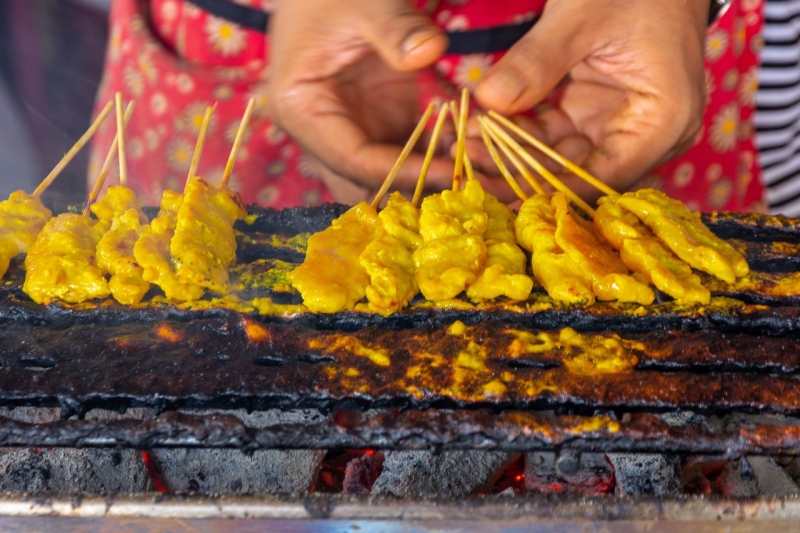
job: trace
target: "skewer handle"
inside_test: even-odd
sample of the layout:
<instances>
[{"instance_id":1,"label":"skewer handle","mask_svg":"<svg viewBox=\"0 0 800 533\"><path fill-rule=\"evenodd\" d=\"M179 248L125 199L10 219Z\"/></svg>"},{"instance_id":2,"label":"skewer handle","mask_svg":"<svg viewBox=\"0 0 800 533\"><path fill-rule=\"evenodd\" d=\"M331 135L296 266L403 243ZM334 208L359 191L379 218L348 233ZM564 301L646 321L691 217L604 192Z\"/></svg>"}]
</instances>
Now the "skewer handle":
<instances>
[{"instance_id":1,"label":"skewer handle","mask_svg":"<svg viewBox=\"0 0 800 533\"><path fill-rule=\"evenodd\" d=\"M119 181L122 186L127 186L127 168L126 151L124 130L125 128L125 124L122 107L123 105L121 92L117 92L115 95L115 103L117 130L116 138L117 142L119 165Z\"/></svg>"},{"instance_id":2,"label":"skewer handle","mask_svg":"<svg viewBox=\"0 0 800 533\"><path fill-rule=\"evenodd\" d=\"M489 111L489 115L519 136L534 147L561 164L571 172L599 190L605 194L611 196L619 196L619 193L566 158L529 133L507 118L493 111Z\"/></svg>"},{"instance_id":3,"label":"skewer handle","mask_svg":"<svg viewBox=\"0 0 800 533\"><path fill-rule=\"evenodd\" d=\"M223 175L221 184L223 188L227 188L231 177L235 161L244 138L246 130L254 110L255 106L255 98L251 98L249 101L236 133L233 145Z\"/></svg>"},{"instance_id":4,"label":"skewer handle","mask_svg":"<svg viewBox=\"0 0 800 533\"><path fill-rule=\"evenodd\" d=\"M435 108L435 103L430 103L426 109L396 161L373 200L371 204L373 208L377 209L386 193L387 193L400 169L421 136L427 123L432 115Z\"/></svg>"},{"instance_id":5,"label":"skewer handle","mask_svg":"<svg viewBox=\"0 0 800 533\"><path fill-rule=\"evenodd\" d=\"M430 167L437 146L440 138L443 125L447 115L450 111L449 106L445 104L440 109L432 134L425 157L422 168L415 190L412 200L412 205L417 206L421 198L424 188L428 171Z\"/></svg>"},{"instance_id":6,"label":"skewer handle","mask_svg":"<svg viewBox=\"0 0 800 533\"><path fill-rule=\"evenodd\" d=\"M208 107L205 112L191 162L187 178L187 183L194 177L197 170L205 139L212 115L216 107L216 102L213 107Z\"/></svg>"},{"instance_id":7,"label":"skewer handle","mask_svg":"<svg viewBox=\"0 0 800 533\"><path fill-rule=\"evenodd\" d=\"M62 158L33 192L31 196L37 198L47 189L66 166L89 140L94 135L113 108L115 102L109 102L103 109L87 130L72 147Z\"/></svg>"},{"instance_id":8,"label":"skewer handle","mask_svg":"<svg viewBox=\"0 0 800 533\"><path fill-rule=\"evenodd\" d=\"M87 217L90 211L90 207L98 197L104 182L108 174L115 155L117 151L120 129L115 134L108 152L100 171L88 198L82 214ZM134 102L130 101L127 105L123 119L124 121L123 128L128 124L134 108Z\"/></svg>"},{"instance_id":9,"label":"skewer handle","mask_svg":"<svg viewBox=\"0 0 800 533\"><path fill-rule=\"evenodd\" d=\"M461 100L459 110L459 118L457 132L457 145L453 184L453 190L460 190L464 161L464 155L466 151L465 142L469 102L469 93L468 89L464 88L461 94Z\"/></svg>"},{"instance_id":10,"label":"skewer handle","mask_svg":"<svg viewBox=\"0 0 800 533\"><path fill-rule=\"evenodd\" d=\"M481 135L484 143L491 156L502 175L518 198L523 201L527 200L528 197L518 184L498 153L490 137L490 133L485 124L482 116L479 119Z\"/></svg>"}]
</instances>

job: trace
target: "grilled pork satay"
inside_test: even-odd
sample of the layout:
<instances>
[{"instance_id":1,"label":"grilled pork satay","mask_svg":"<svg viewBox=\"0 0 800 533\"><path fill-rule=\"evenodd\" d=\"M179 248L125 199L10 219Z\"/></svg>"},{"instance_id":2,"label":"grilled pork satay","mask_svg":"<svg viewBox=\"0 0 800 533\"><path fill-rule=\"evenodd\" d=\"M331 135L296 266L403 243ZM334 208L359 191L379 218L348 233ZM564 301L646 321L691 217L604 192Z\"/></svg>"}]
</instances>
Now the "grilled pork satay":
<instances>
[{"instance_id":1,"label":"grilled pork satay","mask_svg":"<svg viewBox=\"0 0 800 533\"><path fill-rule=\"evenodd\" d=\"M236 220L244 219L247 215L246 209L238 194L224 186L217 188L200 177L194 177L187 183L184 193L184 200L177 214L174 235L170 244L170 251L177 275L180 282L206 288L218 293L224 294L230 291L228 268L236 258L236 242L233 226Z\"/></svg>"},{"instance_id":2,"label":"grilled pork satay","mask_svg":"<svg viewBox=\"0 0 800 533\"><path fill-rule=\"evenodd\" d=\"M369 203L361 202L333 221L330 227L311 236L308 241L305 261L291 273L292 285L302 294L303 302L310 311L318 313L331 313L351 308L366 295L366 289L370 282L370 278L360 261L359 257L379 233L380 223L376 210Z\"/></svg>"},{"instance_id":3,"label":"grilled pork satay","mask_svg":"<svg viewBox=\"0 0 800 533\"><path fill-rule=\"evenodd\" d=\"M655 285L658 289L679 301L708 304L710 300L710 291L702 286L700 278L694 274L690 266L677 257L658 240L648 228L631 213L623 209L617 201L618 197L606 196L600 199L594 220L595 229L616 249L620 251L620 258L627 267Z\"/></svg>"},{"instance_id":4,"label":"grilled pork satay","mask_svg":"<svg viewBox=\"0 0 800 533\"><path fill-rule=\"evenodd\" d=\"M12 193L7 200L0 202L0 279L4 276L12 259L17 255L27 253L30 247L41 230L52 216L52 212L43 205L38 197L32 196L20 190Z\"/></svg>"},{"instance_id":5,"label":"grilled pork satay","mask_svg":"<svg viewBox=\"0 0 800 533\"><path fill-rule=\"evenodd\" d=\"M737 277L745 277L749 272L749 267L745 258L729 244L715 235L702 223L699 213L694 213L682 203L669 197L663 193L652 189L646 189L634 192L626 193L616 199L620 206L638 217L676 255L694 268L707 272L728 283L734 283Z\"/></svg>"},{"instance_id":6,"label":"grilled pork satay","mask_svg":"<svg viewBox=\"0 0 800 533\"><path fill-rule=\"evenodd\" d=\"M146 215L144 215L133 191L125 186L117 185L109 188L103 198L91 206L91 211L101 220L111 221L111 228L102 236L97 245L97 263L100 268L110 275L109 288L114 299L123 304L130 305L139 303L150 288L150 283L143 278L144 271L134 256L134 246L147 223Z\"/></svg>"},{"instance_id":7,"label":"grilled pork satay","mask_svg":"<svg viewBox=\"0 0 800 533\"><path fill-rule=\"evenodd\" d=\"M176 216L184 200L183 194L166 189L163 194L158 215L147 225L142 228L141 233L133 248L133 253L136 261L143 270L142 275L143 279L160 287L168 298L183 301L190 301L199 299L203 294L205 289L200 286L183 283L179 280L170 261L170 243L174 234L176 223Z\"/></svg>"},{"instance_id":8,"label":"grilled pork satay","mask_svg":"<svg viewBox=\"0 0 800 533\"><path fill-rule=\"evenodd\" d=\"M593 304L595 299L591 284L582 274L579 268L556 243L555 238L556 226L555 213L550 201L550 197L544 194L537 194L526 200L521 206L515 222L517 242L524 248L532 253L532 267L534 275L553 299L572 304Z\"/></svg>"},{"instance_id":9,"label":"grilled pork satay","mask_svg":"<svg viewBox=\"0 0 800 533\"><path fill-rule=\"evenodd\" d=\"M593 292L600 300L618 300L624 302L635 302L646 305L654 301L655 295L649 287L632 277L617 253L596 235L591 224L573 213L566 197L560 193L555 193L551 200L554 210L556 224L555 241L581 270L592 283Z\"/></svg>"},{"instance_id":10,"label":"grilled pork satay","mask_svg":"<svg viewBox=\"0 0 800 533\"><path fill-rule=\"evenodd\" d=\"M389 197L386 207L379 212L380 226L379 234L364 250L358 258L370 279L370 283L365 290L370 310L387 315L395 312L407 306L409 301L419 292L414 276L413 253L421 243L422 239L419 233L419 210L398 192L394 192Z\"/></svg>"},{"instance_id":11,"label":"grilled pork satay","mask_svg":"<svg viewBox=\"0 0 800 533\"><path fill-rule=\"evenodd\" d=\"M468 181L464 189L456 191L447 190L427 197L423 200L420 212L420 233L424 242L414 253L415 277L421 291L427 300L438 301L454 298L480 275L486 263L487 249L483 238L489 219L483 209L485 193L477 180Z\"/></svg>"},{"instance_id":12,"label":"grilled pork satay","mask_svg":"<svg viewBox=\"0 0 800 533\"><path fill-rule=\"evenodd\" d=\"M405 160L421 135L434 109L434 105L429 105L371 204L361 202L332 222L331 226L309 238L305 261L291 273L292 284L300 293L306 306L313 312L331 313L351 308L366 296L372 310L385 315L404 307L417 291L411 266L411 251L420 244L418 209L398 193L391 194L387 206L379 216L377 209Z\"/></svg>"},{"instance_id":13,"label":"grilled pork satay","mask_svg":"<svg viewBox=\"0 0 800 533\"><path fill-rule=\"evenodd\" d=\"M533 287L533 281L526 273L526 257L517 244L514 232L514 213L505 205L500 202L493 196L487 193L484 200L483 208L489 218L484 238L487 249L486 269L467 289L467 296L473 300L486 300L504 296L514 300L527 300Z\"/></svg>"},{"instance_id":14,"label":"grilled pork satay","mask_svg":"<svg viewBox=\"0 0 800 533\"><path fill-rule=\"evenodd\" d=\"M95 220L87 216L73 213L64 213L50 220L43 228L30 248L25 260L26 276L22 290L37 303L46 304L58 299L71 303L79 303L87 300L108 297L110 292L104 271L96 264L96 247L101 237L110 227L110 222L106 220Z\"/></svg>"}]
</instances>

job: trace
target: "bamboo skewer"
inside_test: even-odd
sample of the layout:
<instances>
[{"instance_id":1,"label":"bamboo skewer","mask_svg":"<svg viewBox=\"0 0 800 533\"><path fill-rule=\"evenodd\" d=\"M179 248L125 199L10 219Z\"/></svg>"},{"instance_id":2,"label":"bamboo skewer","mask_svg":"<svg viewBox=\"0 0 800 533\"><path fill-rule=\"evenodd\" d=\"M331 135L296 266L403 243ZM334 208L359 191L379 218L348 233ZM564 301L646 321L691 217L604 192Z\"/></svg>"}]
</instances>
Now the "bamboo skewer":
<instances>
[{"instance_id":1,"label":"bamboo skewer","mask_svg":"<svg viewBox=\"0 0 800 533\"><path fill-rule=\"evenodd\" d=\"M377 209L393 182L403 164L421 136L435 108L435 103L429 104L396 161L373 200L371 204L374 209Z\"/></svg>"},{"instance_id":2,"label":"bamboo skewer","mask_svg":"<svg viewBox=\"0 0 800 533\"><path fill-rule=\"evenodd\" d=\"M471 181L475 179L474 169L465 146L463 161L464 168L468 181ZM451 101L449 104L453 120L455 130L458 131L459 127L459 114L458 107L455 101Z\"/></svg>"},{"instance_id":3,"label":"bamboo skewer","mask_svg":"<svg viewBox=\"0 0 800 533\"><path fill-rule=\"evenodd\" d=\"M425 157L422 168L414 193L412 200L412 205L417 206L421 198L424 188L428 171L429 169L438 144L445 119L450 110L449 106L443 105L440 110L436 121L434 127Z\"/></svg>"},{"instance_id":4,"label":"bamboo skewer","mask_svg":"<svg viewBox=\"0 0 800 533\"><path fill-rule=\"evenodd\" d=\"M247 127L253 113L255 106L255 98L251 98L249 101L236 133L231 152L226 165L222 179L222 187L227 188L231 177L235 161L244 138Z\"/></svg>"},{"instance_id":5,"label":"bamboo skewer","mask_svg":"<svg viewBox=\"0 0 800 533\"><path fill-rule=\"evenodd\" d=\"M528 197L518 184L498 153L490 137L486 126L480 118L480 130L483 141L493 160L508 184L520 200L525 201Z\"/></svg>"},{"instance_id":6,"label":"bamboo skewer","mask_svg":"<svg viewBox=\"0 0 800 533\"><path fill-rule=\"evenodd\" d=\"M483 117L483 123L485 123L490 133L493 132L504 141L529 165L546 180L557 190L565 194L572 202L583 210L590 216L594 217L594 209L567 187L553 174L530 154L495 122L486 117Z\"/></svg>"},{"instance_id":7,"label":"bamboo skewer","mask_svg":"<svg viewBox=\"0 0 800 533\"><path fill-rule=\"evenodd\" d=\"M98 197L103 184L108 174L115 155L118 149L119 131L117 131L108 152L91 192L90 193L82 214L85 216L89 214L90 206ZM123 128L127 126L134 108L134 102L132 101L127 105L123 119Z\"/></svg>"},{"instance_id":8,"label":"bamboo skewer","mask_svg":"<svg viewBox=\"0 0 800 533\"><path fill-rule=\"evenodd\" d=\"M118 155L119 163L119 181L121 186L127 186L127 166L124 131L125 127L122 108L122 96L120 92L115 93L116 122L117 124L117 133L115 137L117 140Z\"/></svg>"},{"instance_id":9,"label":"bamboo skewer","mask_svg":"<svg viewBox=\"0 0 800 533\"><path fill-rule=\"evenodd\" d=\"M193 178L197 170L205 139L212 115L216 107L216 103L213 107L208 107L205 112L191 162L187 178L187 184Z\"/></svg>"},{"instance_id":10,"label":"bamboo skewer","mask_svg":"<svg viewBox=\"0 0 800 533\"><path fill-rule=\"evenodd\" d=\"M109 102L103 109L87 130L72 147L62 158L31 194L32 197L37 198L45 191L66 166L97 131L114 106L114 102Z\"/></svg>"},{"instance_id":11,"label":"bamboo skewer","mask_svg":"<svg viewBox=\"0 0 800 533\"><path fill-rule=\"evenodd\" d=\"M545 190L511 148L499 137L494 137L493 139L500 148L504 154L512 163L525 180L532 188L536 194L545 194Z\"/></svg>"},{"instance_id":12,"label":"bamboo skewer","mask_svg":"<svg viewBox=\"0 0 800 533\"><path fill-rule=\"evenodd\" d=\"M611 196L619 196L619 193L566 158L523 129L507 118L493 111L489 111L489 115L494 119L519 136L527 142L554 160L561 164L567 169L579 177L605 194Z\"/></svg>"},{"instance_id":13,"label":"bamboo skewer","mask_svg":"<svg viewBox=\"0 0 800 533\"><path fill-rule=\"evenodd\" d=\"M464 163L464 155L466 151L465 141L469 102L469 92L465 87L461 94L461 100L459 110L459 117L457 133L457 145L453 184L453 190L460 190L462 174Z\"/></svg>"}]
</instances>

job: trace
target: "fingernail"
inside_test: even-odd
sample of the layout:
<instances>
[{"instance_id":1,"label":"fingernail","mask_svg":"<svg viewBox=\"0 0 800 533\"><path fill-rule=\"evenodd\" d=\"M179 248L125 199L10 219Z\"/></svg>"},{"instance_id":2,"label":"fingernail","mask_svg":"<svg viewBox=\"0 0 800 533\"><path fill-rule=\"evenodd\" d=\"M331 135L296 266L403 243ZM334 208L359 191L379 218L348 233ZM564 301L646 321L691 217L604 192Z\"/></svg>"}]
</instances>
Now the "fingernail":
<instances>
[{"instance_id":1,"label":"fingernail","mask_svg":"<svg viewBox=\"0 0 800 533\"><path fill-rule=\"evenodd\" d=\"M404 55L412 54L423 45L434 38L439 37L439 32L430 28L421 28L413 31L402 43L402 51Z\"/></svg>"},{"instance_id":2,"label":"fingernail","mask_svg":"<svg viewBox=\"0 0 800 533\"><path fill-rule=\"evenodd\" d=\"M522 94L525 88L523 80L507 70L499 70L492 73L477 86L476 91L476 96L481 100L491 103L513 104Z\"/></svg>"}]
</instances>

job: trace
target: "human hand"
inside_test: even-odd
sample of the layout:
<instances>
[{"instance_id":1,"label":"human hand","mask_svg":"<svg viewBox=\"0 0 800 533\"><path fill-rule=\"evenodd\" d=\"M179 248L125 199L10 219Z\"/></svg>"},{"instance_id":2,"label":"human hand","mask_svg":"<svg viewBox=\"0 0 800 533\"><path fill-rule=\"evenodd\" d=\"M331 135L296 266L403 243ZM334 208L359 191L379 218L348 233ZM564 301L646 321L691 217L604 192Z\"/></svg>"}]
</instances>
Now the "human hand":
<instances>
[{"instance_id":1,"label":"human hand","mask_svg":"<svg viewBox=\"0 0 800 533\"><path fill-rule=\"evenodd\" d=\"M428 66L441 56L447 45L446 36L423 14L411 7L406 0L356 0L345 2L334 0L279 0L274 11L271 30L271 67L269 85L269 102L272 119L298 142L316 163L315 167L339 201L354 202L377 190L393 165L419 117L419 100L414 71ZM452 179L453 160L446 155L435 158L426 180L431 187L446 188ZM395 180L395 188L413 190L423 162L423 153L412 153Z\"/></svg>"},{"instance_id":2,"label":"human hand","mask_svg":"<svg viewBox=\"0 0 800 533\"><path fill-rule=\"evenodd\" d=\"M490 71L476 88L475 97L481 105L508 115L514 115L530 109L547 95L568 75L560 107L543 113L535 120L517 119L519 124L617 190L625 190L651 168L689 148L700 131L706 96L703 63L704 41L709 4L708 0L549 0L539 21ZM596 199L600 192L568 175L564 181L584 198ZM488 165L488 154L472 139L473 158L478 166ZM480 136L474 123L469 131L472 137Z\"/></svg>"}]
</instances>

